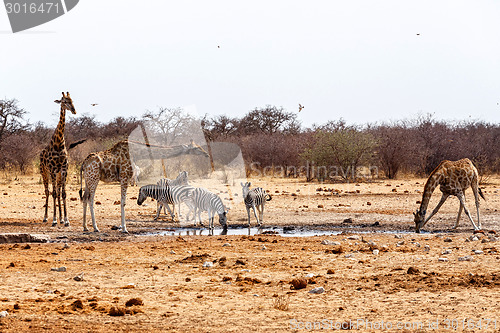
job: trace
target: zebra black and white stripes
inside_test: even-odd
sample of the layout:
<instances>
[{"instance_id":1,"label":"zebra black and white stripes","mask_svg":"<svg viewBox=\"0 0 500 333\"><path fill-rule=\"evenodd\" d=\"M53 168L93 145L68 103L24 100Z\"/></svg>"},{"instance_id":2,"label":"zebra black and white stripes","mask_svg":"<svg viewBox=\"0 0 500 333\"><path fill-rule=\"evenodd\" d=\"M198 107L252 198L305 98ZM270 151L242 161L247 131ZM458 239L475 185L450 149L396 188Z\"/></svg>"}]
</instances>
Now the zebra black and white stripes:
<instances>
[{"instance_id":1,"label":"zebra black and white stripes","mask_svg":"<svg viewBox=\"0 0 500 333\"><path fill-rule=\"evenodd\" d=\"M173 187L171 186L176 186L189 185L188 182L188 173L187 171L183 171L179 173L180 174L176 177L177 178L172 180L167 178L163 178L158 181L157 185L165 188L168 186ZM162 208L162 207L167 209L168 209L169 213L172 215L172 213L167 205L164 206L163 203L159 202L157 203L158 207L160 213ZM181 217L181 202L179 202L178 209L179 213L179 217ZM173 219L175 215L175 203L173 203L173 212L174 216L172 216L172 218ZM165 213L166 215L166 210Z\"/></svg>"},{"instance_id":2,"label":"zebra black and white stripes","mask_svg":"<svg viewBox=\"0 0 500 333\"><path fill-rule=\"evenodd\" d=\"M165 206L169 212L171 216L173 222L175 215L175 211L172 213L168 204L173 204L175 209L175 204L179 204L186 201L188 199L189 195L194 189L194 187L181 185L182 186L169 186L149 185L145 185L140 188L138 197L137 201L138 205L142 205L143 202L149 197L157 200L157 212L154 220L157 220L161 210L162 206Z\"/></svg>"},{"instance_id":3,"label":"zebra black and white stripes","mask_svg":"<svg viewBox=\"0 0 500 333\"><path fill-rule=\"evenodd\" d=\"M251 182L246 182L245 184L241 183L244 201L248 216L248 225L250 228L250 208L252 208L259 227L263 222L263 218L265 202L272 199L271 195L267 194L262 188L258 187L250 190ZM259 217L257 216L256 209L259 213Z\"/></svg>"},{"instance_id":4,"label":"zebra black and white stripes","mask_svg":"<svg viewBox=\"0 0 500 333\"><path fill-rule=\"evenodd\" d=\"M199 223L203 226L201 219L201 212L206 211L208 212L209 226L208 226L210 231L213 232L214 228L214 224L213 222L215 214L217 213L219 217L219 222L222 226L224 230L227 230L227 212L228 212L219 196L203 188L197 188L190 192L186 201L188 205L193 207L194 211L194 220L196 226L196 216L198 215Z\"/></svg>"}]
</instances>

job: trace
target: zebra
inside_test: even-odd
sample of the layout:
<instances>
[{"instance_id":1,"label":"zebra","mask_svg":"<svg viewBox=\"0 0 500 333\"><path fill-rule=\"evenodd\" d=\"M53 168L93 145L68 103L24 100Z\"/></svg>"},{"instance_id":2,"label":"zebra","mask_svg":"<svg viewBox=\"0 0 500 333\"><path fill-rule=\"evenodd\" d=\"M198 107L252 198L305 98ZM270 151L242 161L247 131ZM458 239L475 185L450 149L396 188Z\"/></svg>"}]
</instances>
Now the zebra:
<instances>
[{"instance_id":1,"label":"zebra","mask_svg":"<svg viewBox=\"0 0 500 333\"><path fill-rule=\"evenodd\" d=\"M229 210L224 205L220 197L204 188L196 188L191 192L189 193L186 202L189 206L193 207L194 213L194 222L196 226L196 216L198 213L198 218L201 226L204 226L201 221L201 212L206 211L208 212L209 225L208 226L211 233L213 233L214 227L214 217L216 212L219 216L219 222L222 226L223 230L227 232L227 214Z\"/></svg>"},{"instance_id":2,"label":"zebra","mask_svg":"<svg viewBox=\"0 0 500 333\"><path fill-rule=\"evenodd\" d=\"M188 172L186 171L181 171L178 176L173 180L167 178L163 178L158 181L156 185L164 187L170 186L174 186L189 185L188 180ZM164 206L163 203L162 203L158 201L157 205L159 206L160 213L162 208L164 208L164 212L166 215L166 211L165 208L168 208L170 214L172 215L172 214L168 205ZM181 215L180 206L181 206L179 201L179 209L178 207L179 214L179 218ZM175 202L173 205L173 212L175 216Z\"/></svg>"},{"instance_id":3,"label":"zebra","mask_svg":"<svg viewBox=\"0 0 500 333\"><path fill-rule=\"evenodd\" d=\"M162 207L166 207L173 221L175 217L175 210L173 214L168 204L172 204L175 205L175 203L179 204L187 199L188 199L189 195L195 188L191 186L182 185L180 186L162 186L151 184L140 187L139 194L137 200L137 204L140 205L149 197L150 197L158 201L156 217L154 218L155 222L158 218Z\"/></svg>"},{"instance_id":4,"label":"zebra","mask_svg":"<svg viewBox=\"0 0 500 333\"><path fill-rule=\"evenodd\" d=\"M263 218L265 202L272 199L271 195L266 193L262 188L258 187L250 190L251 182L246 182L245 184L241 183L244 201L246 208L248 216L248 226L250 229L250 208L252 208L259 227L263 222ZM256 212L256 207L259 214L259 218Z\"/></svg>"}]
</instances>

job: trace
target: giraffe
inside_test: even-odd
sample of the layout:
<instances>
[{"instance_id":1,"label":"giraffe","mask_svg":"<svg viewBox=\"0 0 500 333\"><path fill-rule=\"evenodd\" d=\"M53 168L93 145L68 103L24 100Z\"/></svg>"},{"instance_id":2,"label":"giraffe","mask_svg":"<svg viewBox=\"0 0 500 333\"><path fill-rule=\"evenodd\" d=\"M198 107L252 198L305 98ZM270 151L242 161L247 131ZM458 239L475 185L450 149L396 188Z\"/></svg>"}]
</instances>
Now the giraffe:
<instances>
[{"instance_id":1,"label":"giraffe","mask_svg":"<svg viewBox=\"0 0 500 333\"><path fill-rule=\"evenodd\" d=\"M59 208L59 215L60 223L63 223L63 219L61 209L61 195L63 200L64 210L64 225L69 227L69 221L67 216L66 197L66 192L65 188L66 182L68 162L68 155L65 143L64 133L65 131L65 118L66 110L68 110L73 114L77 114L71 98L69 92L62 92L62 98L53 102L60 104L60 117L59 122L48 146L40 153L40 170L45 190L46 203L45 204L45 212L43 222L47 222L48 218L49 184L51 181L53 190L52 193L54 204L53 221L52 226L57 226L56 206L56 198Z\"/></svg>"},{"instance_id":2,"label":"giraffe","mask_svg":"<svg viewBox=\"0 0 500 333\"><path fill-rule=\"evenodd\" d=\"M121 183L121 232L128 233L125 222L125 211L126 195L129 182L133 180L133 163L130 156L129 145L133 141L122 140L108 150L89 154L82 164L80 171L80 176L81 188L79 192L83 205L83 227L84 231L88 231L86 224L86 212L88 203L91 216L94 232L100 232L95 222L94 207L94 197L99 180L110 182L116 181ZM202 155L208 157L208 153L192 141L190 145L182 145L160 148L156 150L161 151L157 154L163 158L169 158L184 155ZM82 193L82 173L85 180L85 191Z\"/></svg>"},{"instance_id":3,"label":"giraffe","mask_svg":"<svg viewBox=\"0 0 500 333\"><path fill-rule=\"evenodd\" d=\"M453 229L457 229L461 214L463 209L475 230L479 230L481 226L479 214L479 194L484 200L485 198L478 184L478 174L477 170L473 164L469 159L465 158L457 161L442 161L429 177L425 185L422 199L420 207L414 214L414 221L416 225L416 232L419 233L421 228L429 221L431 217L435 215L446 200L451 195L456 196L459 200L460 204L457 219L454 225ZM474 195L477 213L478 225L475 224L468 210L465 205L465 198L464 191L471 186ZM432 193L439 184L442 196L440 201L429 216L425 218L426 212Z\"/></svg>"}]
</instances>

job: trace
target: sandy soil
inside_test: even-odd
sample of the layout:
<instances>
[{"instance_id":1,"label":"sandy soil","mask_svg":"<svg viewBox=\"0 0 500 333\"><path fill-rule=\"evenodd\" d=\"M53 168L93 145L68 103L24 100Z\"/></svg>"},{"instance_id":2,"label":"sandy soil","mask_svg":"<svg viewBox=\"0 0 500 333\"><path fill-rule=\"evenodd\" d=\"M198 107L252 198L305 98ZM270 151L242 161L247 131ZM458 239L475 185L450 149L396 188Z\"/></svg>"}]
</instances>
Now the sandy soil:
<instances>
[{"instance_id":1,"label":"sandy soil","mask_svg":"<svg viewBox=\"0 0 500 333\"><path fill-rule=\"evenodd\" d=\"M306 237L283 237L279 235L231 236L149 236L145 234L187 225L183 222L152 221L157 205L149 200L146 207L136 205L137 187L130 188L127 203L127 224L130 234L126 235L110 228L119 223L119 186L115 184L100 184L96 198L102 204L96 206L97 220L101 233L82 233L81 203L77 199L78 184L68 185L71 227L55 226L42 222L44 201L38 175L0 183L0 233L24 233L48 235L50 243L20 243L0 244L0 311L7 311L7 316L0 319L0 331L137 331L287 331L299 328L337 328L351 320L353 329L364 331L415 331L422 325L420 331L500 331L500 244L492 232L500 232L500 178L493 178L482 188L488 201L482 202L481 215L485 234L477 234L474 241L470 223L463 216L458 230L451 231L458 209L458 201L452 198L426 227L427 233L414 234L411 214L417 207L425 179L414 179L355 184L309 184L293 180L269 179L251 181L269 190L274 199L266 205L265 222L268 226L304 226L345 232L339 235ZM242 204L234 204L229 216L230 225L245 225L246 213ZM305 289L295 289L288 283L295 279L304 279ZM311 290L320 287L325 288L322 294L311 294ZM437 190L430 206L435 206L440 196ZM126 306L127 301L135 298L140 305ZM472 212L473 200L469 191L468 201ZM52 271L60 267L65 267L66 271ZM353 223L343 223L349 217Z\"/></svg>"}]
</instances>

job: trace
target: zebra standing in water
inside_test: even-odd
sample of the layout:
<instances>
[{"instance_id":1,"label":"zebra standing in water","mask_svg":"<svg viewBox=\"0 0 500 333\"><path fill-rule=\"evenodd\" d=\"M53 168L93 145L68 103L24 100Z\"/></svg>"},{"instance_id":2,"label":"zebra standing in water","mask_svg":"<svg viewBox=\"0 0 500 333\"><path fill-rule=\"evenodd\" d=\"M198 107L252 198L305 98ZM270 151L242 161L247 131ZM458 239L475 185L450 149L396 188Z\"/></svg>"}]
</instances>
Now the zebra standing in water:
<instances>
[{"instance_id":1,"label":"zebra standing in water","mask_svg":"<svg viewBox=\"0 0 500 333\"><path fill-rule=\"evenodd\" d=\"M174 221L175 215L175 211L172 213L168 204L173 204L175 209L175 203L179 204L187 200L190 193L194 191L195 188L191 186L187 186L183 185L179 186L169 186L149 185L145 185L140 188L138 197L137 201L138 205L142 205L146 198L150 197L158 201L156 217L154 218L155 222L158 218L162 207L166 207L171 215L172 221Z\"/></svg>"},{"instance_id":2,"label":"zebra standing in water","mask_svg":"<svg viewBox=\"0 0 500 333\"><path fill-rule=\"evenodd\" d=\"M263 222L263 218L265 202L272 199L271 195L268 194L260 187L250 190L251 182L246 182L245 184L241 183L244 201L246 208L248 216L248 226L250 229L250 208L252 208L257 221L259 227ZM258 218L256 211L256 207L259 212L259 216Z\"/></svg>"},{"instance_id":3,"label":"zebra standing in water","mask_svg":"<svg viewBox=\"0 0 500 333\"><path fill-rule=\"evenodd\" d=\"M226 209L222 201L219 196L203 188L196 188L188 195L188 199L186 200L186 204L193 207L194 213L194 221L196 226L196 216L198 213L198 218L201 226L203 226L201 219L201 212L206 211L208 212L209 226L209 230L213 235L214 225L214 217L216 212L219 217L219 222L223 228L223 232L227 232L227 213L230 209Z\"/></svg>"},{"instance_id":4,"label":"zebra standing in water","mask_svg":"<svg viewBox=\"0 0 500 333\"><path fill-rule=\"evenodd\" d=\"M183 171L179 173L179 175L175 178L177 179L172 180L167 178L163 178L158 181L157 184L158 186L166 188L166 187L171 186L169 187L176 186L189 185L188 182L188 173L187 171ZM159 212L161 213L162 206L164 209L164 213L167 214L166 211L167 208L171 216L172 214L168 205L164 206L162 202L158 201L157 204ZM175 216L175 203L173 203L173 211L174 217L173 215L172 220ZM181 206L179 201L179 207L178 209L179 213L179 217L181 217L181 212L180 208Z\"/></svg>"}]
</instances>

